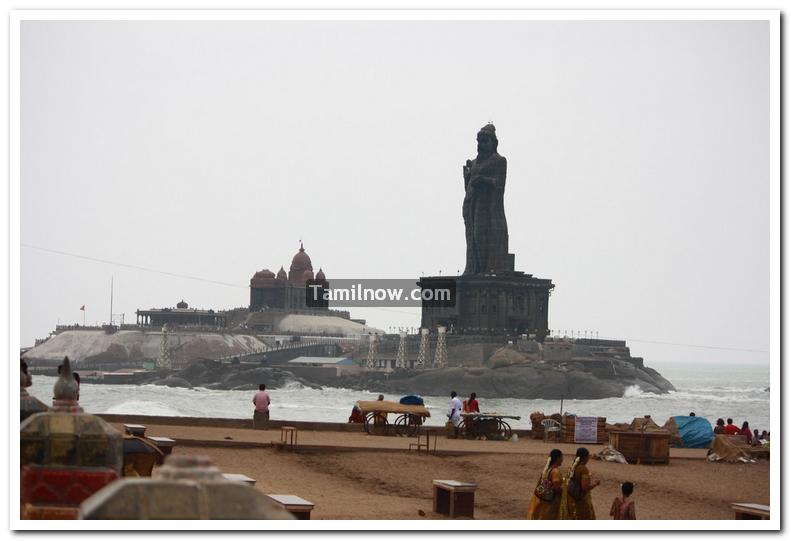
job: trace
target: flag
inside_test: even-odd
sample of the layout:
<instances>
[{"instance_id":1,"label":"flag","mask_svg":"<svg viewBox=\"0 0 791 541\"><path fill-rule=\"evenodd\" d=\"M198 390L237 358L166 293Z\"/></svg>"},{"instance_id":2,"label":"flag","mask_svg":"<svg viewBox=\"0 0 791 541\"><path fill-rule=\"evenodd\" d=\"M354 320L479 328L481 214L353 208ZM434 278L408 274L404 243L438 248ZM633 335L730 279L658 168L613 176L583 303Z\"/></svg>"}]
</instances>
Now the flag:
<instances>
[{"instance_id":1,"label":"flag","mask_svg":"<svg viewBox=\"0 0 791 541\"><path fill-rule=\"evenodd\" d=\"M80 308L81 311L85 311L85 305L82 305Z\"/></svg>"}]
</instances>

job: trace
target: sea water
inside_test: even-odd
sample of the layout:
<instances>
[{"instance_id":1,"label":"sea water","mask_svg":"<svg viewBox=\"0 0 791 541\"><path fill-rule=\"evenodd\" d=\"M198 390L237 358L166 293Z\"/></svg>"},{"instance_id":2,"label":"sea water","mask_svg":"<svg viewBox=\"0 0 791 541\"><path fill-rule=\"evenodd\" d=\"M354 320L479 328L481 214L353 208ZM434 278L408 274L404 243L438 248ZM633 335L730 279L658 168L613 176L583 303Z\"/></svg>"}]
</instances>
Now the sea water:
<instances>
[{"instance_id":1,"label":"sea water","mask_svg":"<svg viewBox=\"0 0 791 541\"><path fill-rule=\"evenodd\" d=\"M662 395L646 393L635 386L627 389L622 397L594 400L563 400L563 411L577 415L606 417L608 422L629 422L635 417L650 415L661 426L669 417L694 412L714 423L718 417L732 417L739 426L746 420L752 428L769 430L769 365L735 365L652 363L652 367L673 383L677 391ZM87 412L171 416L235 418L252 418L252 391L234 391L174 388L154 385L111 385L86 383L81 386L80 404ZM359 400L375 400L380 392L376 389L360 391L327 387L319 390L291 384L284 388L268 389L272 400L271 418L296 421L346 422L355 402ZM517 416L522 419L510 421L513 428L530 428L529 414L538 410L547 414L560 411L560 400L496 399L478 396L481 411ZM450 396L424 396L425 403L432 415L426 424L443 425ZM55 377L34 376L30 394L50 404ZM476 389L456 389L463 398ZM386 400L398 400L401 396L384 393Z\"/></svg>"}]
</instances>

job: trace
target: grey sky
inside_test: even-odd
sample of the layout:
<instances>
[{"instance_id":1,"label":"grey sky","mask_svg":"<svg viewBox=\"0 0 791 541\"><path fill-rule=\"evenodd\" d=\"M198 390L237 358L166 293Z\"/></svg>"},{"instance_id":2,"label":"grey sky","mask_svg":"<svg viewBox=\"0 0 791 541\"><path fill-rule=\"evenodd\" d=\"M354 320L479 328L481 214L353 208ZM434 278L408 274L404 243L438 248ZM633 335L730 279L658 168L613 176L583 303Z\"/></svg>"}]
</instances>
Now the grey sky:
<instances>
[{"instance_id":1,"label":"grey sky","mask_svg":"<svg viewBox=\"0 0 791 541\"><path fill-rule=\"evenodd\" d=\"M182 297L194 306L219 309L247 305L249 278L257 269L287 267L302 238L316 270L321 266L329 278L403 278L464 269L462 163L475 155L475 132L490 119L496 124L501 153L509 160L505 210L517 269L553 280L557 286L550 301L550 328L598 331L600 336L766 350L769 342L769 27L767 22L263 22L25 22L21 34L22 82L21 243L239 285L230 287L140 271L21 248L21 343L27 346L60 323L81 322L84 303L89 324L108 320L110 276L115 276L115 310L133 321L135 309L175 305ZM769 353L702 349L632 342L632 352L651 361L767 362ZM419 325L418 309L357 309L352 314L380 327Z\"/></svg>"}]
</instances>

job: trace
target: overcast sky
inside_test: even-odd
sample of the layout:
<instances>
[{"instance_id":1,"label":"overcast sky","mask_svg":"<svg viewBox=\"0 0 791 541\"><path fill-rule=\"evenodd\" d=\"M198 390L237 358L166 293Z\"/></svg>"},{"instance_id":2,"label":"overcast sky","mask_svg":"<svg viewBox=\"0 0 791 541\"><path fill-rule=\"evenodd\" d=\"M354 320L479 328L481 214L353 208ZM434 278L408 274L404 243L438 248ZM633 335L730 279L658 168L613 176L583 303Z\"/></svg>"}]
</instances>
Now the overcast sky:
<instances>
[{"instance_id":1,"label":"overcast sky","mask_svg":"<svg viewBox=\"0 0 791 541\"><path fill-rule=\"evenodd\" d=\"M651 361L768 362L769 334L769 27L767 22L264 22L22 22L21 301L21 344L30 345L60 323L82 323L81 305L87 305L87 323L108 321L111 275L115 282L114 311L133 323L135 309L171 306L183 298L194 307L221 309L248 305L250 276L257 270L287 268L302 239L317 271L321 266L329 278L405 278L464 269L463 162L475 155L475 132L493 120L508 167L505 204L515 268L555 282L549 313L551 329L598 331L600 337L629 338L633 353ZM419 325L419 309L355 309L351 312L381 328ZM200 278L194 280L45 252L31 246ZM693 348L652 342L714 346L739 350Z\"/></svg>"}]
</instances>

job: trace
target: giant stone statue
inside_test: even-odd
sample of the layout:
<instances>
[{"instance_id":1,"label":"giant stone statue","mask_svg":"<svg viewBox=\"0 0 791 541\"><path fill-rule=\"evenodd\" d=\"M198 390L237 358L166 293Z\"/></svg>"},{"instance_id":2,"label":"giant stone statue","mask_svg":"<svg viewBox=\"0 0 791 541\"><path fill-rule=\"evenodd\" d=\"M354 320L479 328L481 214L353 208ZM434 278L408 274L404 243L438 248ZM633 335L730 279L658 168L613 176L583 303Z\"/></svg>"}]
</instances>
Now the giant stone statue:
<instances>
[{"instance_id":1,"label":"giant stone statue","mask_svg":"<svg viewBox=\"0 0 791 541\"><path fill-rule=\"evenodd\" d=\"M541 342L548 333L549 296L555 286L550 279L539 278L515 269L515 255L509 252L509 239L504 207L504 195L507 166L506 159L497 152L498 142L494 125L490 123L479 130L477 137L477 156L472 160L467 160L463 170L465 194L462 212L464 220L466 240L466 260L464 273L460 276L422 276L417 283L422 291L448 289L454 292L446 302L422 301L421 328L433 330L445 329L451 338L456 334L479 335L515 335L530 334Z\"/></svg>"},{"instance_id":2,"label":"giant stone statue","mask_svg":"<svg viewBox=\"0 0 791 541\"><path fill-rule=\"evenodd\" d=\"M497 153L498 141L493 124L487 124L477 133L477 158L467 161L463 169L465 196L462 210L465 225L466 243L466 258L465 275L473 274L494 273L514 269L509 265L507 224L504 209L504 194L507 164L506 159Z\"/></svg>"}]
</instances>

